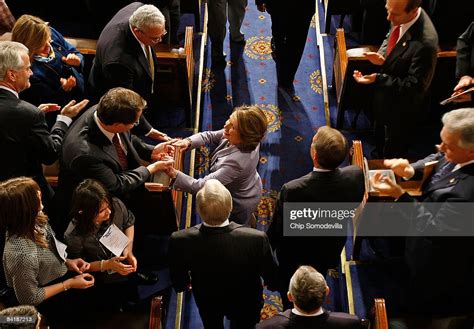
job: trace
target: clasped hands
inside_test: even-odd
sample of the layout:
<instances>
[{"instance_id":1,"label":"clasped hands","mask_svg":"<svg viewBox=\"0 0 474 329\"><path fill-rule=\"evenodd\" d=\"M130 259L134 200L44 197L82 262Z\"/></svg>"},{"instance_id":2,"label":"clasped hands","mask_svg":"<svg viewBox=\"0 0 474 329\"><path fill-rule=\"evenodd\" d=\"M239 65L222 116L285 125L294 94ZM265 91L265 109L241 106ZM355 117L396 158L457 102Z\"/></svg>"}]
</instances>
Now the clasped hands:
<instances>
[{"instance_id":1,"label":"clasped hands","mask_svg":"<svg viewBox=\"0 0 474 329\"><path fill-rule=\"evenodd\" d=\"M374 188L377 191L390 196L397 199L405 192L402 187L388 177L378 172L374 174L371 178L371 184ZM384 160L384 164L386 168L392 169L397 176L403 177L407 179L411 178L414 174L414 168L409 164L408 160L399 158L400 159L388 159Z\"/></svg>"}]
</instances>

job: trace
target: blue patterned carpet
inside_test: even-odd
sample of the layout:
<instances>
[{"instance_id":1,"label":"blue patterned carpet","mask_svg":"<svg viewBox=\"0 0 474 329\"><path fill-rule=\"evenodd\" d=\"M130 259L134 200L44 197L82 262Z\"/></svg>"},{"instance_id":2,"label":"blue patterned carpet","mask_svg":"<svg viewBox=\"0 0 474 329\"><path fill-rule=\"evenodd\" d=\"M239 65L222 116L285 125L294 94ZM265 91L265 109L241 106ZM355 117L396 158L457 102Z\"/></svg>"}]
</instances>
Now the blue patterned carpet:
<instances>
[{"instance_id":1,"label":"blue patterned carpet","mask_svg":"<svg viewBox=\"0 0 474 329\"><path fill-rule=\"evenodd\" d=\"M310 143L316 129L325 123L319 58L314 24L309 29L306 48L299 70L294 81L296 96L292 98L286 93L281 93L277 88L275 64L271 56L270 42L271 38L271 20L269 14L259 12L254 5L249 5L246 14L242 29L247 41L245 46L231 43L226 38L225 45L228 63L224 68L215 67L208 62L205 71L203 89L204 101L201 130L215 130L221 128L234 107L244 104L257 104L266 112L269 123L268 132L262 143L259 172L263 180L264 190L258 212L258 227L263 230L267 229L275 198L283 183L307 173L313 168L309 154ZM210 150L201 148L201 159L206 160ZM201 175L207 169L204 164L198 171Z\"/></svg>"},{"instance_id":2,"label":"blue patterned carpet","mask_svg":"<svg viewBox=\"0 0 474 329\"><path fill-rule=\"evenodd\" d=\"M257 225L259 229L266 230L270 222L275 200L282 184L305 174L312 170L312 163L309 153L309 149L313 135L319 127L326 124L324 112L319 54L316 42L316 32L313 20L308 32L306 48L294 82L296 94L293 98L285 92L280 92L277 87L275 64L271 56L270 42L271 38L271 20L269 14L258 12L255 5L249 4L241 32L245 33L246 45L231 44L226 38L224 48L227 55L227 65L219 67L210 63L210 43L207 49L207 59L203 79L203 107L200 131L221 129L234 107L244 104L257 104L265 111L269 124L267 134L262 143L259 171L263 181L264 189L258 212ZM279 294L264 290L265 303L262 313L262 319L268 318L283 310ZM189 307L193 302L188 295L184 315L183 328L202 328L196 307ZM197 153L196 175L205 175L208 170L209 154L213 151L203 146Z\"/></svg>"}]
</instances>

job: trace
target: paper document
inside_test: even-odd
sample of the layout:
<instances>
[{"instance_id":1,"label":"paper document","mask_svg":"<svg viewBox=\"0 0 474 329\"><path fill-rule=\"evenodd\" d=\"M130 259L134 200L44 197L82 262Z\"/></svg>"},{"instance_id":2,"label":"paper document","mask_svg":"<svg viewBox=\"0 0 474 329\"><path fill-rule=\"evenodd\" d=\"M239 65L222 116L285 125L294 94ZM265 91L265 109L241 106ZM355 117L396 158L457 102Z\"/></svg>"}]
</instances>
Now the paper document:
<instances>
[{"instance_id":1,"label":"paper document","mask_svg":"<svg viewBox=\"0 0 474 329\"><path fill-rule=\"evenodd\" d=\"M470 88L454 96L448 98L440 102L440 105L445 105L453 101L457 98L461 96L462 95L472 92L474 92L474 87L470 87Z\"/></svg>"},{"instance_id":2,"label":"paper document","mask_svg":"<svg viewBox=\"0 0 474 329\"><path fill-rule=\"evenodd\" d=\"M375 192L376 190L372 184L371 182L371 178L378 172L382 174L382 176L384 176L388 177L394 182L396 182L395 176L393 170L389 169L381 169L379 170L369 170L370 193L371 192ZM381 187L387 187L388 189L389 185L386 183L381 183L377 185Z\"/></svg>"},{"instance_id":3,"label":"paper document","mask_svg":"<svg viewBox=\"0 0 474 329\"><path fill-rule=\"evenodd\" d=\"M67 255L66 248L67 250L67 245L56 239L57 238L53 235L54 242L57 250L58 254L63 261L66 261Z\"/></svg>"},{"instance_id":4,"label":"paper document","mask_svg":"<svg viewBox=\"0 0 474 329\"><path fill-rule=\"evenodd\" d=\"M128 237L113 223L105 232L99 240L104 246L116 256L120 256L127 245L128 245L129 241Z\"/></svg>"}]
</instances>

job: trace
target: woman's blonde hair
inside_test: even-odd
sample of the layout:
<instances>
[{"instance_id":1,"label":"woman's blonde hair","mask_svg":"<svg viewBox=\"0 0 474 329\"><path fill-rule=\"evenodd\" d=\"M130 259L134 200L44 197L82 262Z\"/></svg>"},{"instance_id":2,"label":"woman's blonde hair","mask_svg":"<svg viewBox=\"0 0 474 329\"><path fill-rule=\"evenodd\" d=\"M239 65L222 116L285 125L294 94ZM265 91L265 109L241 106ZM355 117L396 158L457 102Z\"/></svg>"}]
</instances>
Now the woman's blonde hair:
<instances>
[{"instance_id":1,"label":"woman's blonde hair","mask_svg":"<svg viewBox=\"0 0 474 329\"><path fill-rule=\"evenodd\" d=\"M12 30L12 41L16 41L21 43L25 45L29 50L30 59L41 50L51 37L51 32L50 28L47 23L40 18L35 16L29 15L22 15L16 22Z\"/></svg>"},{"instance_id":2,"label":"woman's blonde hair","mask_svg":"<svg viewBox=\"0 0 474 329\"><path fill-rule=\"evenodd\" d=\"M267 130L268 122L265 113L258 106L254 105L249 106L244 105L234 109L233 113L231 115L237 122L237 128L239 132L241 143L238 147L243 151L253 151L259 144L263 138Z\"/></svg>"}]
</instances>

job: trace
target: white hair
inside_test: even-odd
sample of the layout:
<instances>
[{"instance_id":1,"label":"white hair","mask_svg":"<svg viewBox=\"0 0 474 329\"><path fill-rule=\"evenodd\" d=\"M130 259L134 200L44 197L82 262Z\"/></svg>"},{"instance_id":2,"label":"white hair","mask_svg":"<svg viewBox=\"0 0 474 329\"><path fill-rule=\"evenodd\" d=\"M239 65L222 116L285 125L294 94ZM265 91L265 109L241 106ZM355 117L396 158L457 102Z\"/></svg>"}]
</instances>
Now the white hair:
<instances>
[{"instance_id":1,"label":"white hair","mask_svg":"<svg viewBox=\"0 0 474 329\"><path fill-rule=\"evenodd\" d=\"M442 118L442 122L445 128L451 132L460 134L460 138L458 144L461 148L474 150L474 108L463 108L461 109L453 110L444 114Z\"/></svg>"},{"instance_id":2,"label":"white hair","mask_svg":"<svg viewBox=\"0 0 474 329\"><path fill-rule=\"evenodd\" d=\"M0 79L1 81L5 80L6 74L8 69L18 70L22 69L24 64L23 60L21 56L24 54L28 55L29 51L27 47L20 43L12 41L0 41Z\"/></svg>"},{"instance_id":3,"label":"white hair","mask_svg":"<svg viewBox=\"0 0 474 329\"><path fill-rule=\"evenodd\" d=\"M196 196L196 205L198 214L200 215L204 222L210 225L221 225L229 216L232 209L232 196L226 187L219 181L215 179L208 179Z\"/></svg>"},{"instance_id":4,"label":"white hair","mask_svg":"<svg viewBox=\"0 0 474 329\"><path fill-rule=\"evenodd\" d=\"M139 29L147 28L153 26L160 26L165 27L165 17L158 8L153 5L143 5L134 11L129 20L130 25Z\"/></svg>"}]
</instances>

